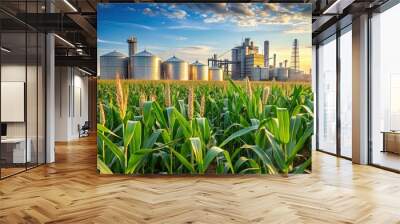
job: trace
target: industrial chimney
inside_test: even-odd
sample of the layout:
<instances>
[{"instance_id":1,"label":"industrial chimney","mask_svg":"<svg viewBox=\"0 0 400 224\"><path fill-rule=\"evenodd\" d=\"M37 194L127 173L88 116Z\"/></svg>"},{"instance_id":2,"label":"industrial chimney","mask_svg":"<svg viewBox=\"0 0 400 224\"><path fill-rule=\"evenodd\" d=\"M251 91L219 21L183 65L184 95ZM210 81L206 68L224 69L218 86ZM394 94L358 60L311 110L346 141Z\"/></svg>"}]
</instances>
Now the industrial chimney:
<instances>
[{"instance_id":1,"label":"industrial chimney","mask_svg":"<svg viewBox=\"0 0 400 224\"><path fill-rule=\"evenodd\" d=\"M291 62L291 66L294 71L294 72L298 72L299 68L299 60L300 62L299 51L298 40L296 39L295 38L293 42L292 55Z\"/></svg>"},{"instance_id":2,"label":"industrial chimney","mask_svg":"<svg viewBox=\"0 0 400 224\"><path fill-rule=\"evenodd\" d=\"M218 63L217 62L218 58L217 54L214 54L213 57L212 67L217 67Z\"/></svg>"},{"instance_id":3,"label":"industrial chimney","mask_svg":"<svg viewBox=\"0 0 400 224\"><path fill-rule=\"evenodd\" d=\"M129 53L128 62L128 78L132 78L134 77L133 70L133 57L136 53L137 49L137 41L136 37L132 36L127 40Z\"/></svg>"},{"instance_id":4,"label":"industrial chimney","mask_svg":"<svg viewBox=\"0 0 400 224\"><path fill-rule=\"evenodd\" d=\"M287 68L287 60L284 60L284 68Z\"/></svg>"},{"instance_id":5,"label":"industrial chimney","mask_svg":"<svg viewBox=\"0 0 400 224\"><path fill-rule=\"evenodd\" d=\"M264 67L268 68L269 66L269 41L267 40L265 41L264 42Z\"/></svg>"},{"instance_id":6,"label":"industrial chimney","mask_svg":"<svg viewBox=\"0 0 400 224\"><path fill-rule=\"evenodd\" d=\"M276 55L274 52L273 57L273 68L276 68Z\"/></svg>"},{"instance_id":7,"label":"industrial chimney","mask_svg":"<svg viewBox=\"0 0 400 224\"><path fill-rule=\"evenodd\" d=\"M245 38L245 46L250 46L250 38Z\"/></svg>"},{"instance_id":8,"label":"industrial chimney","mask_svg":"<svg viewBox=\"0 0 400 224\"><path fill-rule=\"evenodd\" d=\"M134 36L130 37L127 41L129 46L129 57L135 56L133 55L136 54L137 50L137 38Z\"/></svg>"}]
</instances>

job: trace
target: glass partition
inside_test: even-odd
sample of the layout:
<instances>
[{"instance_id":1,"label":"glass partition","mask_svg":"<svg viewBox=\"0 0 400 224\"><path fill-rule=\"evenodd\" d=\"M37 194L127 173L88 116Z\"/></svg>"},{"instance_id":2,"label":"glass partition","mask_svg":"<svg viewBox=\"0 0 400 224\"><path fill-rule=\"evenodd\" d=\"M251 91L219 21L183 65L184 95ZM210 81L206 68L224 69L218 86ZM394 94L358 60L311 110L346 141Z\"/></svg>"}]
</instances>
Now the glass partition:
<instances>
[{"instance_id":1,"label":"glass partition","mask_svg":"<svg viewBox=\"0 0 400 224\"><path fill-rule=\"evenodd\" d=\"M38 119L38 108L37 106L38 90L37 86L38 82L38 47L37 49L38 41L38 37L37 33L33 32L27 32L27 47L28 51L27 72L26 98L27 130L27 151L30 152L29 155L30 157L27 164L27 168L33 167L37 165L37 161L38 155L37 151L38 141L37 137L38 131L37 125Z\"/></svg>"},{"instance_id":2,"label":"glass partition","mask_svg":"<svg viewBox=\"0 0 400 224\"><path fill-rule=\"evenodd\" d=\"M38 33L38 59L37 70L38 74L37 75L37 162L40 166L40 164L44 164L46 159L45 142L45 126L46 122L45 111L45 103L46 95L45 97L46 92L45 90L46 86L45 81L46 81L45 77L46 55L45 47L46 43L45 34L41 33Z\"/></svg>"},{"instance_id":3,"label":"glass partition","mask_svg":"<svg viewBox=\"0 0 400 224\"><path fill-rule=\"evenodd\" d=\"M340 155L349 158L353 157L352 156L352 37L351 26L343 31L340 37L340 97Z\"/></svg>"},{"instance_id":4,"label":"glass partition","mask_svg":"<svg viewBox=\"0 0 400 224\"><path fill-rule=\"evenodd\" d=\"M12 13L8 14L0 12L0 83L0 112L1 133L0 156L0 179L4 178L37 166L41 164L45 163L45 61L46 57L45 46L46 42L45 35L39 31L18 19L14 18ZM25 12L32 13L38 13L43 11L44 1L37 1L31 2L21 1L16 4L13 2L5 2L1 1L0 7L10 10L14 10L19 16L23 16Z\"/></svg>"},{"instance_id":5,"label":"glass partition","mask_svg":"<svg viewBox=\"0 0 400 224\"><path fill-rule=\"evenodd\" d=\"M319 150L325 151L331 153L336 153L336 40L334 36L320 45L318 49L318 103L318 144L317 146Z\"/></svg>"},{"instance_id":6,"label":"glass partition","mask_svg":"<svg viewBox=\"0 0 400 224\"><path fill-rule=\"evenodd\" d=\"M400 52L400 34L395 27L398 27L398 21L400 21L400 3L384 12L373 16L371 20L372 49L371 50L372 67L371 80L371 109L370 113L371 119L371 137L372 143L371 158L371 162L375 165L395 170L400 171L400 102L399 98L400 92L400 69L398 57L398 52Z\"/></svg>"},{"instance_id":7,"label":"glass partition","mask_svg":"<svg viewBox=\"0 0 400 224\"><path fill-rule=\"evenodd\" d=\"M6 33L2 32L1 37L2 54L1 61L1 117L2 132L1 143L2 178L26 170L26 162L30 162L31 150L26 151L27 146L26 137L27 130L25 105L27 68L26 63L27 58L26 37L26 32L14 32Z\"/></svg>"}]
</instances>

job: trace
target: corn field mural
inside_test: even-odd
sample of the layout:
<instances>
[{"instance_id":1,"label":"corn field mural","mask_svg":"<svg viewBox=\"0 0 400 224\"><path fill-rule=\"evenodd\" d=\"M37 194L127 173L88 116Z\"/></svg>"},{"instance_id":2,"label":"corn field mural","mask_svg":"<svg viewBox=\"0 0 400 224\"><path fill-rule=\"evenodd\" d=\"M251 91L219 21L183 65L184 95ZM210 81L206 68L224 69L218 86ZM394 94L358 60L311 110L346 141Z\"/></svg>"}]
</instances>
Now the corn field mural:
<instances>
[{"instance_id":1,"label":"corn field mural","mask_svg":"<svg viewBox=\"0 0 400 224\"><path fill-rule=\"evenodd\" d=\"M98 132L97 169L102 174L125 174L134 175L155 174L159 175L166 174L172 175L271 174L287 175L311 172L311 138L313 134L313 96L309 83L293 82L265 82L235 81L230 80L221 82L203 81L144 81L116 79L112 81L98 81Z\"/></svg>"}]
</instances>

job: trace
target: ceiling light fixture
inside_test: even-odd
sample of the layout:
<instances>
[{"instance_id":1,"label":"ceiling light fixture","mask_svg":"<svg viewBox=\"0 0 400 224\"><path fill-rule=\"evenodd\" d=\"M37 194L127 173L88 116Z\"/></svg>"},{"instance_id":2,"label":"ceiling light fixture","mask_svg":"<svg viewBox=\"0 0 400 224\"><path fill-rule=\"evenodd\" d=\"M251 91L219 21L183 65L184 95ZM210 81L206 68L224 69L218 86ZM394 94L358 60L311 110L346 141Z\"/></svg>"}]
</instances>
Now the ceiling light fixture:
<instances>
[{"instance_id":1,"label":"ceiling light fixture","mask_svg":"<svg viewBox=\"0 0 400 224\"><path fill-rule=\"evenodd\" d=\"M74 45L70 42L60 36L56 34L53 35L58 38L58 39L62 41L66 44L73 48L75 48L75 45Z\"/></svg>"},{"instance_id":2,"label":"ceiling light fixture","mask_svg":"<svg viewBox=\"0 0 400 224\"><path fill-rule=\"evenodd\" d=\"M337 7L339 2L341 1L339 0L336 1L325 10L324 10L323 14L329 14L333 13L331 12L334 8L337 12Z\"/></svg>"},{"instance_id":3,"label":"ceiling light fixture","mask_svg":"<svg viewBox=\"0 0 400 224\"><path fill-rule=\"evenodd\" d=\"M7 53L10 53L12 51L6 48L2 47L0 48L2 52L3 51Z\"/></svg>"},{"instance_id":4,"label":"ceiling light fixture","mask_svg":"<svg viewBox=\"0 0 400 224\"><path fill-rule=\"evenodd\" d=\"M64 3L70 7L74 12L78 12L78 11L68 0L64 0Z\"/></svg>"},{"instance_id":5,"label":"ceiling light fixture","mask_svg":"<svg viewBox=\"0 0 400 224\"><path fill-rule=\"evenodd\" d=\"M353 3L356 0L337 0L327 8L322 14L327 15L338 15L343 13L343 10Z\"/></svg>"}]
</instances>

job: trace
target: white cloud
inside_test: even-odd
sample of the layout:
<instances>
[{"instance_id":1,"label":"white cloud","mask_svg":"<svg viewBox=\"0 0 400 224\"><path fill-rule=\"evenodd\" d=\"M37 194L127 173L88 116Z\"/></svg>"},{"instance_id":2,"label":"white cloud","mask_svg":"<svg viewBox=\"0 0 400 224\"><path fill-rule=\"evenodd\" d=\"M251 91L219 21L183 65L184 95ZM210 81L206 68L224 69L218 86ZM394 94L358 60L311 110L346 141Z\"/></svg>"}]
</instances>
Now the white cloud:
<instances>
[{"instance_id":1,"label":"white cloud","mask_svg":"<svg viewBox=\"0 0 400 224\"><path fill-rule=\"evenodd\" d=\"M258 25L257 20L254 18L249 18L247 19L241 19L237 21L237 25L243 27L254 27Z\"/></svg>"},{"instance_id":2,"label":"white cloud","mask_svg":"<svg viewBox=\"0 0 400 224\"><path fill-rule=\"evenodd\" d=\"M181 9L174 4L172 4L167 7L161 7L164 5L154 4L150 4L148 8L143 9L143 14L150 16L156 16L161 15L171 19L180 19L178 20L184 19L188 16L189 16L187 12L185 10Z\"/></svg>"},{"instance_id":3,"label":"white cloud","mask_svg":"<svg viewBox=\"0 0 400 224\"><path fill-rule=\"evenodd\" d=\"M244 3L219 3L217 4L195 4L188 6L194 13L200 15L203 19L203 23L218 23L228 21L239 26L251 27L251 26L255 27L259 25L292 24L304 22L311 24L311 9L308 5L296 4L286 4L268 3L262 4L258 3L254 4Z\"/></svg>"},{"instance_id":4,"label":"white cloud","mask_svg":"<svg viewBox=\"0 0 400 224\"><path fill-rule=\"evenodd\" d=\"M223 16L219 15L213 15L212 17L206 18L203 20L205 23L219 23L224 21L226 19Z\"/></svg>"},{"instance_id":5,"label":"white cloud","mask_svg":"<svg viewBox=\"0 0 400 224\"><path fill-rule=\"evenodd\" d=\"M127 7L126 9L131 12L136 12L137 10L133 7Z\"/></svg>"},{"instance_id":6,"label":"white cloud","mask_svg":"<svg viewBox=\"0 0 400 224\"><path fill-rule=\"evenodd\" d=\"M157 52L157 55L161 57L164 61L171 57L175 55L177 57L190 63L194 62L194 61L198 60L203 63L207 64L207 58L211 55L212 55L214 48L211 47L206 45L188 45L190 46L185 46L172 49L165 50L163 51Z\"/></svg>"},{"instance_id":7,"label":"white cloud","mask_svg":"<svg viewBox=\"0 0 400 224\"><path fill-rule=\"evenodd\" d=\"M188 39L188 38L183 36L167 35L165 35L161 36L167 39L171 39L177 41L184 41Z\"/></svg>"},{"instance_id":8,"label":"white cloud","mask_svg":"<svg viewBox=\"0 0 400 224\"><path fill-rule=\"evenodd\" d=\"M202 54L206 53L209 54L213 48L211 46L203 45L195 45L191 46L187 46L179 48L183 52L185 52L189 54L195 54L199 53Z\"/></svg>"},{"instance_id":9,"label":"white cloud","mask_svg":"<svg viewBox=\"0 0 400 224\"><path fill-rule=\"evenodd\" d=\"M182 29L195 30L209 30L209 28L207 27L202 26L186 25L178 25L174 26L170 26L166 27L167 29L176 30Z\"/></svg>"},{"instance_id":10,"label":"white cloud","mask_svg":"<svg viewBox=\"0 0 400 224\"><path fill-rule=\"evenodd\" d=\"M166 15L167 17L173 19L185 19L187 15L187 12L183 10L177 9L179 10L172 11L174 12L166 13Z\"/></svg>"},{"instance_id":11,"label":"white cloud","mask_svg":"<svg viewBox=\"0 0 400 224\"><path fill-rule=\"evenodd\" d=\"M128 22L117 22L109 21L105 21L105 22L110 24L111 25L127 27L130 27L139 28L151 31L155 30L155 28L153 27L148 26L141 24L134 23Z\"/></svg>"},{"instance_id":12,"label":"white cloud","mask_svg":"<svg viewBox=\"0 0 400 224\"><path fill-rule=\"evenodd\" d=\"M156 14L157 13L153 12L153 10L149 8L145 8L143 11L143 14L151 16L155 16Z\"/></svg>"},{"instance_id":13,"label":"white cloud","mask_svg":"<svg viewBox=\"0 0 400 224\"><path fill-rule=\"evenodd\" d=\"M159 51L167 49L166 48L162 46L152 45L148 46L144 49L146 49L154 51Z\"/></svg>"},{"instance_id":14,"label":"white cloud","mask_svg":"<svg viewBox=\"0 0 400 224\"><path fill-rule=\"evenodd\" d=\"M97 42L100 43L108 44L121 45L126 45L126 44L125 42L113 41L109 40L97 39Z\"/></svg>"},{"instance_id":15,"label":"white cloud","mask_svg":"<svg viewBox=\"0 0 400 224\"><path fill-rule=\"evenodd\" d=\"M311 33L311 26L309 25L295 25L297 26L292 26L287 30L284 31L284 33L289 34L298 34Z\"/></svg>"}]
</instances>

